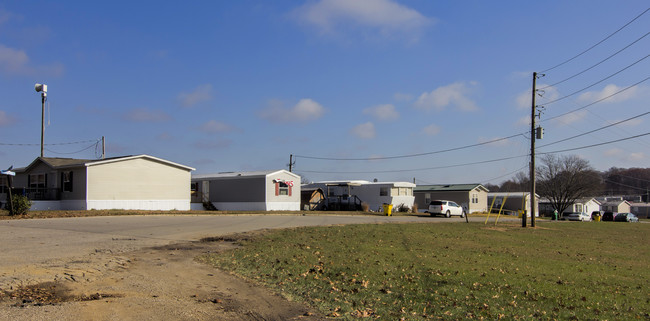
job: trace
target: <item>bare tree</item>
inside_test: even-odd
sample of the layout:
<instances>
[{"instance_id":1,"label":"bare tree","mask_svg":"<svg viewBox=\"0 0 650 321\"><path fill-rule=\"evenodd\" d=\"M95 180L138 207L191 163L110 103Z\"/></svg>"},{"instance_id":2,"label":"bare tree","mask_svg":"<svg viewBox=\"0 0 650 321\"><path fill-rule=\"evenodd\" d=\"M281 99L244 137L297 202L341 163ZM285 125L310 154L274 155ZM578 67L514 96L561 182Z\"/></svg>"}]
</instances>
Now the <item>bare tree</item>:
<instances>
[{"instance_id":1,"label":"bare tree","mask_svg":"<svg viewBox=\"0 0 650 321\"><path fill-rule=\"evenodd\" d=\"M601 188L602 184L600 174L591 167L588 161L583 159L576 155L560 156L548 154L542 158L542 166L537 168L538 183L536 188L538 194L542 197L548 198L554 208L561 214L578 199L595 195Z\"/></svg>"}]
</instances>

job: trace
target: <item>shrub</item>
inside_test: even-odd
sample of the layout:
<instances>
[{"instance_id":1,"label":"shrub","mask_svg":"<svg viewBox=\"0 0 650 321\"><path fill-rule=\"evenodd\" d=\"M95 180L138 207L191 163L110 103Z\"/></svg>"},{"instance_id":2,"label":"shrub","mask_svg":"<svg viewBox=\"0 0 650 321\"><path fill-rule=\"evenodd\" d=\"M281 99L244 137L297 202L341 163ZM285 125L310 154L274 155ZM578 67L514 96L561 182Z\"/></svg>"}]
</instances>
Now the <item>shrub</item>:
<instances>
[{"instance_id":1,"label":"shrub","mask_svg":"<svg viewBox=\"0 0 650 321\"><path fill-rule=\"evenodd\" d=\"M409 207L405 205L402 203L396 207L396 212L398 212L405 213L410 211Z\"/></svg>"},{"instance_id":2,"label":"shrub","mask_svg":"<svg viewBox=\"0 0 650 321\"><path fill-rule=\"evenodd\" d=\"M417 203L414 203L411 209L412 213L416 213L417 215L418 211L418 207Z\"/></svg>"},{"instance_id":3,"label":"shrub","mask_svg":"<svg viewBox=\"0 0 650 321\"><path fill-rule=\"evenodd\" d=\"M365 202L362 202L361 204L361 208L363 212L368 212L369 210L369 204Z\"/></svg>"},{"instance_id":4,"label":"shrub","mask_svg":"<svg viewBox=\"0 0 650 321\"><path fill-rule=\"evenodd\" d=\"M10 215L22 215L27 214L27 213L30 209L32 204L31 200L27 197L22 195L15 195L12 197L13 207L13 213L11 210L11 206L10 204L6 204L6 208L10 211Z\"/></svg>"}]
</instances>

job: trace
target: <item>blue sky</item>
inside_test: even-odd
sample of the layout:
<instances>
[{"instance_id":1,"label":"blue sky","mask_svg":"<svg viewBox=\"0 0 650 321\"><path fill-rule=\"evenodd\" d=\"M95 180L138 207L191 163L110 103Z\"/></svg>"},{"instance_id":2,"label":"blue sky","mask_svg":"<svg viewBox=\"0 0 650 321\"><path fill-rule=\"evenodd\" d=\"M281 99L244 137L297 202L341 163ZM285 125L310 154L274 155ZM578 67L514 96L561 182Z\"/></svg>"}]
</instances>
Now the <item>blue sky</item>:
<instances>
[{"instance_id":1,"label":"blue sky","mask_svg":"<svg viewBox=\"0 0 650 321\"><path fill-rule=\"evenodd\" d=\"M147 154L197 168L196 173L287 168L290 154L296 155L295 171L310 180L365 179L416 181L420 183L500 183L528 167L532 75L561 63L591 47L648 9L647 0L611 1L400 1L384 0L252 1L190 1L182 3L151 1L61 1L16 1L0 3L0 167L25 166L40 154L40 95L32 89L35 83L48 84L48 104L46 110L45 157L98 158L95 141L106 136L108 156ZM624 123L537 149L537 153L560 151L585 157L598 171L614 167L648 167L650 136L627 138L648 133L650 81L642 81L650 76L650 35L650 11L602 43L572 61L548 71L536 82L545 92L536 102L545 107L538 122L544 127L544 139L536 142L540 147L633 117ZM574 78L547 88L592 66L632 43L628 48ZM504 137L508 140L461 149ZM611 97L589 107L584 106L618 92ZM570 150L594 144L602 146ZM428 155L384 159L417 154Z\"/></svg>"}]
</instances>

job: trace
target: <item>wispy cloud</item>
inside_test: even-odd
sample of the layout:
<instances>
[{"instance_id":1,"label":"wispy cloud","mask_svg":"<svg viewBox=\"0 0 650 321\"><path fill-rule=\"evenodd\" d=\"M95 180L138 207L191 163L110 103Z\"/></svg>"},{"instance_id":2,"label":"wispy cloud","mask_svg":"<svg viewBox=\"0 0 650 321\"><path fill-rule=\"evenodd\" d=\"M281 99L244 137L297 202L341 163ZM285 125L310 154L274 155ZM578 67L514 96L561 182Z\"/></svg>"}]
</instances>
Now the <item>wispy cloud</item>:
<instances>
[{"instance_id":1,"label":"wispy cloud","mask_svg":"<svg viewBox=\"0 0 650 321\"><path fill-rule=\"evenodd\" d=\"M310 2L294 10L293 15L302 22L314 26L323 34L334 34L340 32L350 32L351 27L358 27L372 30L377 34L385 37L397 34L408 35L411 41L416 41L424 28L435 22L435 19L427 17L415 10L390 0L321 0L314 2Z\"/></svg>"},{"instance_id":2,"label":"wispy cloud","mask_svg":"<svg viewBox=\"0 0 650 321\"><path fill-rule=\"evenodd\" d=\"M449 85L436 88L430 92L421 94L414 104L416 108L428 111L434 110L441 111L447 107L452 106L462 111L474 111L478 109L474 101L468 97L471 92L471 88L463 82L457 82ZM472 81L469 85L476 85Z\"/></svg>"},{"instance_id":3,"label":"wispy cloud","mask_svg":"<svg viewBox=\"0 0 650 321\"><path fill-rule=\"evenodd\" d=\"M64 68L62 64L58 63L53 63L49 65L34 66L30 64L30 60L25 51L8 47L0 43L0 73L4 73L9 75L32 76L50 76L57 77L63 74Z\"/></svg>"},{"instance_id":4,"label":"wispy cloud","mask_svg":"<svg viewBox=\"0 0 650 321\"><path fill-rule=\"evenodd\" d=\"M235 130L236 130L236 128L230 125L223 122L214 120L211 120L201 125L200 130L205 133L220 133L231 132Z\"/></svg>"},{"instance_id":5,"label":"wispy cloud","mask_svg":"<svg viewBox=\"0 0 650 321\"><path fill-rule=\"evenodd\" d=\"M188 108L193 106L199 103L210 101L213 97L213 90L211 84L204 84L197 87L189 92L183 92L178 95L178 100L183 107Z\"/></svg>"},{"instance_id":6,"label":"wispy cloud","mask_svg":"<svg viewBox=\"0 0 650 321\"><path fill-rule=\"evenodd\" d=\"M642 152L627 152L619 148L612 148L607 150L603 153L605 156L618 159L619 161L632 162L638 162L646 160L647 156Z\"/></svg>"},{"instance_id":7,"label":"wispy cloud","mask_svg":"<svg viewBox=\"0 0 650 321\"><path fill-rule=\"evenodd\" d=\"M225 149L231 146L232 142L231 140L225 139L218 139L220 140L200 141L196 142L192 145L197 149L201 149L203 150L205 149L216 150Z\"/></svg>"},{"instance_id":8,"label":"wispy cloud","mask_svg":"<svg viewBox=\"0 0 650 321\"><path fill-rule=\"evenodd\" d=\"M590 102L597 101L603 99L603 103L610 102L608 103L620 102L634 98L638 95L639 91L639 86L635 86L613 96L612 95L621 90L625 87L620 87L613 84L609 84L600 91L593 91L584 93L579 96L578 100L584 102ZM609 99L604 99L610 96L612 96Z\"/></svg>"},{"instance_id":9,"label":"wispy cloud","mask_svg":"<svg viewBox=\"0 0 650 321\"><path fill-rule=\"evenodd\" d=\"M369 115L378 120L383 121L389 121L398 119L400 116L399 112L397 112L395 106L391 104L386 104L365 108L362 113Z\"/></svg>"},{"instance_id":10,"label":"wispy cloud","mask_svg":"<svg viewBox=\"0 0 650 321\"><path fill-rule=\"evenodd\" d=\"M270 101L268 107L258 112L259 117L274 123L291 123L289 122L305 123L319 119L324 114L326 110L322 105L311 99L301 99L297 104L289 108L283 106L282 102L275 100Z\"/></svg>"},{"instance_id":11,"label":"wispy cloud","mask_svg":"<svg viewBox=\"0 0 650 321\"><path fill-rule=\"evenodd\" d=\"M551 101L556 99L560 97L559 93L557 90L557 88L543 84L539 84L535 87L540 88L545 88L543 89L538 89L536 100L536 105L543 105L545 101ZM516 99L516 104L518 109L527 109L531 108L532 101L531 90L528 90L519 94Z\"/></svg>"},{"instance_id":12,"label":"wispy cloud","mask_svg":"<svg viewBox=\"0 0 650 321\"><path fill-rule=\"evenodd\" d=\"M413 95L405 93L396 93L393 95L393 99L397 101L404 102L408 102L414 99Z\"/></svg>"},{"instance_id":13,"label":"wispy cloud","mask_svg":"<svg viewBox=\"0 0 650 321\"><path fill-rule=\"evenodd\" d=\"M434 124L432 124L423 128L421 132L425 135L428 136L434 136L440 133L441 129L440 127Z\"/></svg>"},{"instance_id":14,"label":"wispy cloud","mask_svg":"<svg viewBox=\"0 0 650 321\"><path fill-rule=\"evenodd\" d=\"M376 136L376 132L374 124L372 122L368 122L366 123L360 124L354 127L350 130L351 134L352 134L357 137L363 139L371 139L375 137Z\"/></svg>"},{"instance_id":15,"label":"wispy cloud","mask_svg":"<svg viewBox=\"0 0 650 321\"><path fill-rule=\"evenodd\" d=\"M163 111L159 110L154 110L146 108L136 108L129 111L123 115L123 119L128 121L135 122L152 122L150 123L164 122L169 120L172 118L168 114Z\"/></svg>"},{"instance_id":16,"label":"wispy cloud","mask_svg":"<svg viewBox=\"0 0 650 321\"><path fill-rule=\"evenodd\" d=\"M575 112L569 113L561 117L555 119L554 121L559 124L563 125L567 125L572 124L578 122L582 120L587 116L588 112L585 110L580 110Z\"/></svg>"},{"instance_id":17,"label":"wispy cloud","mask_svg":"<svg viewBox=\"0 0 650 321\"><path fill-rule=\"evenodd\" d=\"M10 115L9 115L4 111L0 110L0 127L4 127L9 126L15 124L16 120L15 118Z\"/></svg>"}]
</instances>

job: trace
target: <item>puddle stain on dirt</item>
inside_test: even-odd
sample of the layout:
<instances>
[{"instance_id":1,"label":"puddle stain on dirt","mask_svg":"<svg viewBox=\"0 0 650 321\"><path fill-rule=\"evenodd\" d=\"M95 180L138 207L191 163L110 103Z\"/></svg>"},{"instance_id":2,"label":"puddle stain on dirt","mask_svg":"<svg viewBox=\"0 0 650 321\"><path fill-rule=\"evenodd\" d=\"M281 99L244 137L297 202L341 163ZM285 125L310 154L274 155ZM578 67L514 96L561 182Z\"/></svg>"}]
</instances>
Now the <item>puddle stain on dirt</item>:
<instances>
[{"instance_id":1,"label":"puddle stain on dirt","mask_svg":"<svg viewBox=\"0 0 650 321\"><path fill-rule=\"evenodd\" d=\"M54 282L46 282L36 284L23 286L13 287L9 290L2 290L0 293L0 302L15 302L10 306L17 307L55 305L67 302L78 302L99 300L109 298L118 298L122 296L118 294L99 293L76 295L70 294L69 288L61 284Z\"/></svg>"}]
</instances>

